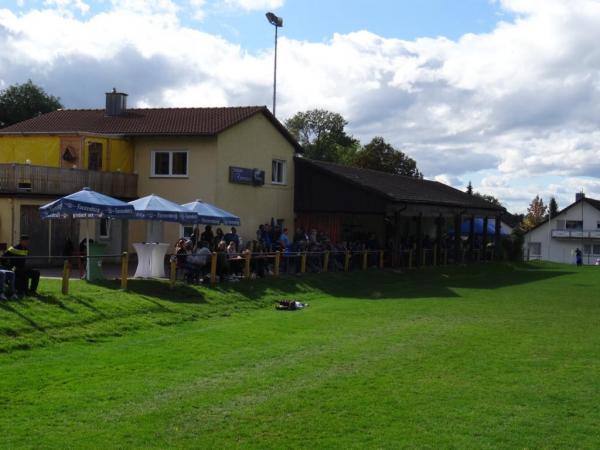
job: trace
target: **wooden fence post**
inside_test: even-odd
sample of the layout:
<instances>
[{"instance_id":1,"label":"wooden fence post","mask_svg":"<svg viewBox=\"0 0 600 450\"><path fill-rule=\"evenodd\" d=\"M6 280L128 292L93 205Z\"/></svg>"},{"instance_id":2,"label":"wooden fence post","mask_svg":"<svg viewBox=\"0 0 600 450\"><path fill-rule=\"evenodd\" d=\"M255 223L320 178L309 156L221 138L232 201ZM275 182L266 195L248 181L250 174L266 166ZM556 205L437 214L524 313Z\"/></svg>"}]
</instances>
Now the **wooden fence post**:
<instances>
[{"instance_id":1,"label":"wooden fence post","mask_svg":"<svg viewBox=\"0 0 600 450\"><path fill-rule=\"evenodd\" d=\"M437 264L437 245L434 245L433 250L433 263L432 261L434 268Z\"/></svg>"},{"instance_id":2,"label":"wooden fence post","mask_svg":"<svg viewBox=\"0 0 600 450\"><path fill-rule=\"evenodd\" d=\"M251 252L249 251L248 250L244 256L244 263L245 261L244 268L244 278L247 280L251 279L250 278L250 270Z\"/></svg>"},{"instance_id":3,"label":"wooden fence post","mask_svg":"<svg viewBox=\"0 0 600 450\"><path fill-rule=\"evenodd\" d=\"M350 255L351 255L349 250L347 250L345 255L344 270L346 272L350 271L349 270L350 259Z\"/></svg>"},{"instance_id":4,"label":"wooden fence post","mask_svg":"<svg viewBox=\"0 0 600 450\"><path fill-rule=\"evenodd\" d=\"M410 249L409 251L408 268L411 269L412 269L413 251L413 249Z\"/></svg>"},{"instance_id":5,"label":"wooden fence post","mask_svg":"<svg viewBox=\"0 0 600 450\"><path fill-rule=\"evenodd\" d=\"M211 255L210 276L210 282L213 287L216 283L216 279L217 273L216 275L217 269L217 254L218 253L214 252Z\"/></svg>"},{"instance_id":6,"label":"wooden fence post","mask_svg":"<svg viewBox=\"0 0 600 450\"><path fill-rule=\"evenodd\" d=\"M445 247L443 252L444 254L443 258L444 257L443 263L445 267L448 263L448 251Z\"/></svg>"},{"instance_id":7,"label":"wooden fence post","mask_svg":"<svg viewBox=\"0 0 600 450\"><path fill-rule=\"evenodd\" d=\"M327 272L328 271L329 259L329 251L325 251L324 255L323 268L323 272Z\"/></svg>"},{"instance_id":8,"label":"wooden fence post","mask_svg":"<svg viewBox=\"0 0 600 450\"><path fill-rule=\"evenodd\" d=\"M68 259L64 261L63 269L62 282L62 294L64 295L68 295L69 289L69 284L71 265L70 261Z\"/></svg>"},{"instance_id":9,"label":"wooden fence post","mask_svg":"<svg viewBox=\"0 0 600 450\"><path fill-rule=\"evenodd\" d=\"M368 263L368 250L364 250L363 254L362 269L365 270L367 269Z\"/></svg>"},{"instance_id":10,"label":"wooden fence post","mask_svg":"<svg viewBox=\"0 0 600 450\"><path fill-rule=\"evenodd\" d=\"M128 272L129 274L128 265L128 254L127 252L123 252L121 256L121 289L126 290L127 290L128 280Z\"/></svg>"},{"instance_id":11,"label":"wooden fence post","mask_svg":"<svg viewBox=\"0 0 600 450\"><path fill-rule=\"evenodd\" d=\"M384 268L384 251L382 250L380 250L379 264L379 268L382 269Z\"/></svg>"},{"instance_id":12,"label":"wooden fence post","mask_svg":"<svg viewBox=\"0 0 600 450\"><path fill-rule=\"evenodd\" d=\"M279 276L280 272L280 259L281 255L279 251L276 251L275 254L274 272L274 276L277 277Z\"/></svg>"},{"instance_id":13,"label":"wooden fence post","mask_svg":"<svg viewBox=\"0 0 600 450\"><path fill-rule=\"evenodd\" d=\"M170 259L170 289L174 289L176 281L177 266L176 265L176 258L173 254Z\"/></svg>"},{"instance_id":14,"label":"wooden fence post","mask_svg":"<svg viewBox=\"0 0 600 450\"><path fill-rule=\"evenodd\" d=\"M300 273L304 273L306 272L306 268L307 254L306 252L302 252L301 257L301 262Z\"/></svg>"}]
</instances>

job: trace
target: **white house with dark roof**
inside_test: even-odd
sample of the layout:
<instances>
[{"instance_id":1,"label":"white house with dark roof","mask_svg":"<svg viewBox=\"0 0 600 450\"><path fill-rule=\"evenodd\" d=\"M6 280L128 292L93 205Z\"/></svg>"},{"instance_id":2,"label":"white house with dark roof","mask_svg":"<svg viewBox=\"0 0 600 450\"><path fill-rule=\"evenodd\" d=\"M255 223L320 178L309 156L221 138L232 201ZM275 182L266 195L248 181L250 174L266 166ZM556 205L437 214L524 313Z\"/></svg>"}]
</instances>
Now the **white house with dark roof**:
<instances>
[{"instance_id":1,"label":"white house with dark roof","mask_svg":"<svg viewBox=\"0 0 600 450\"><path fill-rule=\"evenodd\" d=\"M563 263L575 263L575 252L577 248L583 252L583 264L595 264L597 259L600 259L600 200L590 199L581 193L576 195L576 201L559 212L557 216L543 222L525 234L524 253L526 259L535 259Z\"/></svg>"}]
</instances>

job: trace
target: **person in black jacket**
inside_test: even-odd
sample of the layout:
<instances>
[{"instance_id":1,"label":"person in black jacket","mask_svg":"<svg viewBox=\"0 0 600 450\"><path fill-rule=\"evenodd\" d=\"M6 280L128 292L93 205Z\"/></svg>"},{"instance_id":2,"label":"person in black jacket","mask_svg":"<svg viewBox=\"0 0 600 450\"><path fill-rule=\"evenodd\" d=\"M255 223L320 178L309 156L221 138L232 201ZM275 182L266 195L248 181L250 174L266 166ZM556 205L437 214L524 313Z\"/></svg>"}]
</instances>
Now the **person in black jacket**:
<instances>
[{"instance_id":1,"label":"person in black jacket","mask_svg":"<svg viewBox=\"0 0 600 450\"><path fill-rule=\"evenodd\" d=\"M26 258L29 252L29 237L26 235L22 235L18 244L9 248L3 255L4 264L6 268L14 270L15 274L15 284L17 295L21 296L29 294L35 294L39 283L40 275L40 271L26 267Z\"/></svg>"}]
</instances>

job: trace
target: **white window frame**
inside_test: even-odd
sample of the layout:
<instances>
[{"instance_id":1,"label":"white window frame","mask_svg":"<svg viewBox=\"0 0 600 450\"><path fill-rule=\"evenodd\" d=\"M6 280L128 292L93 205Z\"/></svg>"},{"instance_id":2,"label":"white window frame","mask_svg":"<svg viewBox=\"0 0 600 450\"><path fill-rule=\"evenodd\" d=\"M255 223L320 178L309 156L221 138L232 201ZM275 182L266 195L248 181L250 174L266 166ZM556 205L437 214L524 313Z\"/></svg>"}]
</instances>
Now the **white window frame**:
<instances>
[{"instance_id":1,"label":"white window frame","mask_svg":"<svg viewBox=\"0 0 600 450\"><path fill-rule=\"evenodd\" d=\"M271 174L271 184L276 185L286 185L287 183L287 160L283 159L275 158L272 159ZM277 163L281 163L282 167L282 180L280 181L275 181L274 178L273 163Z\"/></svg>"},{"instance_id":2,"label":"white window frame","mask_svg":"<svg viewBox=\"0 0 600 450\"><path fill-rule=\"evenodd\" d=\"M99 228L98 233L99 239L110 239L111 220L106 218L101 218L99 224ZM105 221L106 227L106 233L104 236L102 233L102 221Z\"/></svg>"},{"instance_id":3,"label":"white window frame","mask_svg":"<svg viewBox=\"0 0 600 450\"><path fill-rule=\"evenodd\" d=\"M188 238L192 235L195 225L184 225L180 224L180 238ZM190 233L187 237L185 234L185 228L192 228L192 233Z\"/></svg>"},{"instance_id":4,"label":"white window frame","mask_svg":"<svg viewBox=\"0 0 600 450\"><path fill-rule=\"evenodd\" d=\"M181 149L176 149L172 150L151 150L151 178L189 178L189 151ZM169 153L169 174L156 174L155 159L157 153ZM173 153L186 153L186 174L173 174Z\"/></svg>"}]
</instances>

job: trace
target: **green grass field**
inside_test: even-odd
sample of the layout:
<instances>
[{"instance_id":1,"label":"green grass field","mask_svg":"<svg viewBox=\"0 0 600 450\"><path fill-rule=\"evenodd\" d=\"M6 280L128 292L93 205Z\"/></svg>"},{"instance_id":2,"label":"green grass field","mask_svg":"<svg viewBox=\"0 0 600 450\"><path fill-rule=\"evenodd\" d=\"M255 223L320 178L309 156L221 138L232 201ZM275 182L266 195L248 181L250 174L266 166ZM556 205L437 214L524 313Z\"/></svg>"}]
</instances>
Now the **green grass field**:
<instances>
[{"instance_id":1,"label":"green grass field","mask_svg":"<svg viewBox=\"0 0 600 450\"><path fill-rule=\"evenodd\" d=\"M492 264L472 267L428 269L407 274L373 271L344 274L328 274L235 284L217 289L181 287L174 292L160 282L134 282L126 294L109 283L103 286L74 282L69 296L59 295L59 281L43 280L41 297L0 304L0 448L278 448L600 448L600 269L543 264L517 265ZM299 299L311 304L305 311L275 312L273 301L283 298Z\"/></svg>"}]
</instances>

